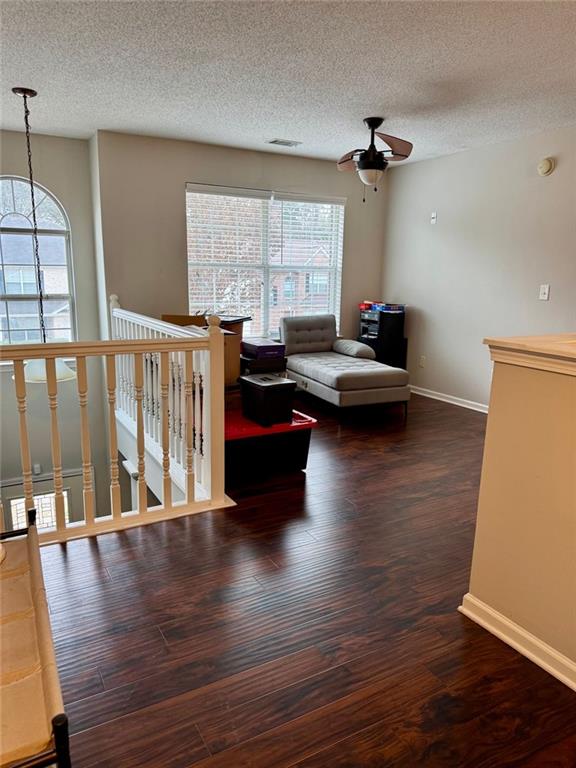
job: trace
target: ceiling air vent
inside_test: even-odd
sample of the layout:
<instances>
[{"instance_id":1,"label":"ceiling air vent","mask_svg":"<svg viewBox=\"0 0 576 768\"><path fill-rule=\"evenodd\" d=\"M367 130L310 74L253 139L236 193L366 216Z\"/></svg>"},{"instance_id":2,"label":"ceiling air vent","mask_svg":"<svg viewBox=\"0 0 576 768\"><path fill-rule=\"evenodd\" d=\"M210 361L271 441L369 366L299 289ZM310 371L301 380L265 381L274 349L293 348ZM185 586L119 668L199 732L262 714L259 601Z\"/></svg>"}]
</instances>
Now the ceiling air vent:
<instances>
[{"instance_id":1,"label":"ceiling air vent","mask_svg":"<svg viewBox=\"0 0 576 768\"><path fill-rule=\"evenodd\" d=\"M298 146L303 143L299 141L290 140L286 139L275 138L266 142L266 143L279 146L286 147L294 147Z\"/></svg>"}]
</instances>

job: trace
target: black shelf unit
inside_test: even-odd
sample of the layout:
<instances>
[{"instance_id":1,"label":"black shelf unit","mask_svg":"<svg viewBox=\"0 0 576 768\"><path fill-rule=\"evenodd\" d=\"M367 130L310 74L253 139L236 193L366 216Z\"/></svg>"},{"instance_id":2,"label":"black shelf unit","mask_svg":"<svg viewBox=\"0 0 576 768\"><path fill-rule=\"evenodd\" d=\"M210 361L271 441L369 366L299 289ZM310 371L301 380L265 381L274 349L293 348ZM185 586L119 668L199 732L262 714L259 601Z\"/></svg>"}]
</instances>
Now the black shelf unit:
<instances>
[{"instance_id":1,"label":"black shelf unit","mask_svg":"<svg viewBox=\"0 0 576 768\"><path fill-rule=\"evenodd\" d=\"M364 310L360 311L360 325L357 340L368 345L375 351L377 361L395 367L405 369L407 362L407 340L404 336L404 329L405 313L401 311Z\"/></svg>"}]
</instances>

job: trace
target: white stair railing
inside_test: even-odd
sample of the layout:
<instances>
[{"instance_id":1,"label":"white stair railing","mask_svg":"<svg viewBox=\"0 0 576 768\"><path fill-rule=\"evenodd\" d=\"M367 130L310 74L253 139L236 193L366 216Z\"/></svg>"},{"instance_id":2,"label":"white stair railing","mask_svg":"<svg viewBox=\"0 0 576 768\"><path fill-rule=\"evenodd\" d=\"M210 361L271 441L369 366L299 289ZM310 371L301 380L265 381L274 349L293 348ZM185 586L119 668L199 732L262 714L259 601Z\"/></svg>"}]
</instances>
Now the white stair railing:
<instances>
[{"instance_id":1,"label":"white stair railing","mask_svg":"<svg viewBox=\"0 0 576 768\"><path fill-rule=\"evenodd\" d=\"M12 345L0 346L0 360L13 363L15 392L19 414L19 440L24 494L27 509L33 508L32 455L27 420L27 387L46 386L50 413L55 501L55 527L39 532L42 542L60 541L143 524L229 505L224 493L224 380L223 337L218 318L210 318L209 330L183 329L114 307L111 312L115 339L108 341ZM58 412L58 385L55 362L59 358L75 361L80 412L80 439L83 475L83 520L66 522L62 498L62 469ZM91 469L90 431L88 412L90 396L86 371L87 358L103 357L109 422L110 515L98 515ZM121 441L127 442L131 436L137 474L137 507L125 513L121 508L118 455ZM160 505L148 508L147 471L152 471L155 458L161 467ZM44 360L46 365L46 384L26 384L24 367L29 360Z\"/></svg>"},{"instance_id":2,"label":"white stair railing","mask_svg":"<svg viewBox=\"0 0 576 768\"><path fill-rule=\"evenodd\" d=\"M179 350L165 354L151 353L144 355L141 388L136 388L134 362L125 356L120 361L119 388L122 395L117 405L117 417L128 430L136 435L136 420L141 410L145 446L164 468L162 486L166 489L168 468L170 464L172 480L184 491L193 477L206 494L210 493L211 476L210 433L211 358L210 352L198 344L190 351ZM114 294L110 299L110 314L113 339L128 341L177 338L200 341L209 339L211 331L197 327L181 327L122 309ZM211 329L220 322L213 316ZM163 448L167 440L167 453Z\"/></svg>"}]
</instances>

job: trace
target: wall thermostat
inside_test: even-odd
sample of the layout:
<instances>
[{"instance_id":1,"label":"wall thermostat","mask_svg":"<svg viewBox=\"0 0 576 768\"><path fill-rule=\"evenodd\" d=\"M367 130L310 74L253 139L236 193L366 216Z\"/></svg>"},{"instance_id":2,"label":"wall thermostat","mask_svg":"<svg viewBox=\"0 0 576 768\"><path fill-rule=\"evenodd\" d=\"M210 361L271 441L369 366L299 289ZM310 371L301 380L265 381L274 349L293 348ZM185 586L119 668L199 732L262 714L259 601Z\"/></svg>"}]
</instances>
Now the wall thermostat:
<instances>
[{"instance_id":1,"label":"wall thermostat","mask_svg":"<svg viewBox=\"0 0 576 768\"><path fill-rule=\"evenodd\" d=\"M554 158L550 157L542 159L538 164L537 169L539 176L548 176L554 171L556 163Z\"/></svg>"}]
</instances>

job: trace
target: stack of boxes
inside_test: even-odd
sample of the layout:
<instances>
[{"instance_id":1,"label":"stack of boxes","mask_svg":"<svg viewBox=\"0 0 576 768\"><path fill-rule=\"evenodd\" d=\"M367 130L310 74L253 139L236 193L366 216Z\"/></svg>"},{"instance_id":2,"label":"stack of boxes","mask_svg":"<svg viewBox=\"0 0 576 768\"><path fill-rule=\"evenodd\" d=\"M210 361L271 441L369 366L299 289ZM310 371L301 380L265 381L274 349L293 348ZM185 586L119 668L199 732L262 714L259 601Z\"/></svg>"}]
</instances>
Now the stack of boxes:
<instances>
[{"instance_id":1,"label":"stack of boxes","mask_svg":"<svg viewBox=\"0 0 576 768\"><path fill-rule=\"evenodd\" d=\"M286 368L285 345L265 338L253 338L242 341L241 346L241 368L242 374L251 374L268 373L283 374Z\"/></svg>"},{"instance_id":2,"label":"stack of boxes","mask_svg":"<svg viewBox=\"0 0 576 768\"><path fill-rule=\"evenodd\" d=\"M241 368L243 374L240 378L243 414L247 418L263 426L269 426L279 423L291 422L294 394L296 386L295 382L283 377L286 368L285 345L268 339L254 338L243 341L241 345Z\"/></svg>"}]
</instances>

